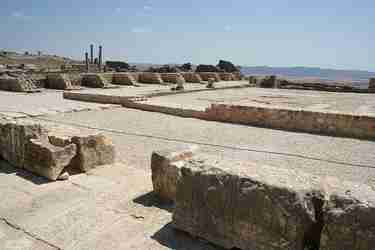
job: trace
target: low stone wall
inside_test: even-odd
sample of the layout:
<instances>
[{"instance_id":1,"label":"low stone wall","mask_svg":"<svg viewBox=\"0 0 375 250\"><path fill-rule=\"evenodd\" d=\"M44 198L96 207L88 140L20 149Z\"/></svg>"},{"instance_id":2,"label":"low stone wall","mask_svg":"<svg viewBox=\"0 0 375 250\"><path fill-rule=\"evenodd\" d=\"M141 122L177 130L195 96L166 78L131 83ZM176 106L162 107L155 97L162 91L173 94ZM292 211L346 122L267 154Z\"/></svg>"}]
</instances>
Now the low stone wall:
<instances>
[{"instance_id":1,"label":"low stone wall","mask_svg":"<svg viewBox=\"0 0 375 250\"><path fill-rule=\"evenodd\" d=\"M235 79L234 75L231 73L219 73L219 76L222 81L234 81Z\"/></svg>"},{"instance_id":2,"label":"low stone wall","mask_svg":"<svg viewBox=\"0 0 375 250\"><path fill-rule=\"evenodd\" d=\"M163 81L166 82L175 84L180 83L185 83L185 80L183 76L179 73L162 73L160 74Z\"/></svg>"},{"instance_id":3,"label":"low stone wall","mask_svg":"<svg viewBox=\"0 0 375 250\"><path fill-rule=\"evenodd\" d=\"M56 74L51 73L47 75L44 88L56 89L63 90L68 90L73 89L73 86L71 81L70 80L68 75L66 74L54 73Z\"/></svg>"},{"instance_id":4,"label":"low stone wall","mask_svg":"<svg viewBox=\"0 0 375 250\"><path fill-rule=\"evenodd\" d=\"M183 72L185 73L181 73L185 79L186 82L193 83L201 83L202 81L202 79L198 73L190 72Z\"/></svg>"},{"instance_id":5,"label":"low stone wall","mask_svg":"<svg viewBox=\"0 0 375 250\"><path fill-rule=\"evenodd\" d=\"M84 74L82 77L82 83L81 81L82 86L90 87L95 88L104 88L109 86L110 82L105 78L103 74L87 73L89 74ZM109 77L109 74L108 73L107 78Z\"/></svg>"},{"instance_id":6,"label":"low stone wall","mask_svg":"<svg viewBox=\"0 0 375 250\"><path fill-rule=\"evenodd\" d=\"M154 152L152 158L152 178L154 185L154 191L161 197L175 202L172 225L176 228L187 232L194 236L200 237L228 249L234 248L245 249L295 250L312 249L337 250L350 249L371 250L375 241L375 191L365 185L348 182L329 177L321 178L296 170L236 161L232 159L218 159L201 155L193 157L189 151L178 150L174 151L166 151Z\"/></svg>"},{"instance_id":7,"label":"low stone wall","mask_svg":"<svg viewBox=\"0 0 375 250\"><path fill-rule=\"evenodd\" d=\"M72 128L65 127L55 128L37 123L31 120L18 120L16 121L0 121L0 156L16 167L22 168L52 180L56 180L63 174L68 175L64 171L74 170L74 172L85 172L99 165L110 164L114 162L115 153L113 143L107 138L100 134L90 132L76 131Z\"/></svg>"},{"instance_id":8,"label":"low stone wall","mask_svg":"<svg viewBox=\"0 0 375 250\"><path fill-rule=\"evenodd\" d=\"M219 74L214 72L199 72L199 74L203 81L207 81L211 78L213 78L215 82L219 82L220 80Z\"/></svg>"},{"instance_id":9,"label":"low stone wall","mask_svg":"<svg viewBox=\"0 0 375 250\"><path fill-rule=\"evenodd\" d=\"M305 110L276 108L245 106L232 105L222 104L212 104L211 107L206 109L205 118L211 120L251 125L255 126L295 131L330 135L375 140L375 117L346 114L330 112L318 112Z\"/></svg>"},{"instance_id":10,"label":"low stone wall","mask_svg":"<svg viewBox=\"0 0 375 250\"><path fill-rule=\"evenodd\" d=\"M136 84L136 80L134 79L133 75L129 73L124 72L122 73L113 73L112 84L121 85L134 85Z\"/></svg>"},{"instance_id":11,"label":"low stone wall","mask_svg":"<svg viewBox=\"0 0 375 250\"><path fill-rule=\"evenodd\" d=\"M144 72L139 74L139 82L144 83L158 84L162 84L165 82L162 79L160 74L158 73Z\"/></svg>"},{"instance_id":12,"label":"low stone wall","mask_svg":"<svg viewBox=\"0 0 375 250\"><path fill-rule=\"evenodd\" d=\"M17 92L36 92L41 91L37 89L35 82L32 78L24 74L6 72L2 74L0 74L0 90L10 91Z\"/></svg>"}]
</instances>

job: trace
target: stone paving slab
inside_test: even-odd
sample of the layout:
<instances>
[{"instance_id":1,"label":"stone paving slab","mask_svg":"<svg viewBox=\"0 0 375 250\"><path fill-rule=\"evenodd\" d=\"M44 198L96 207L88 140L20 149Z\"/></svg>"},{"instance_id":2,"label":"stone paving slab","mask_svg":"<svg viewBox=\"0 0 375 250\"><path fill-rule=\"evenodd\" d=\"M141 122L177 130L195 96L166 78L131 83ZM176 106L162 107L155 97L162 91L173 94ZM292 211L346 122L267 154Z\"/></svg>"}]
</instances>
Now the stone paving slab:
<instances>
[{"instance_id":1,"label":"stone paving slab","mask_svg":"<svg viewBox=\"0 0 375 250\"><path fill-rule=\"evenodd\" d=\"M107 109L117 107L119 106L114 105L80 102L63 99L62 91L48 90L43 91L45 92L30 94L0 91L0 117L14 119L23 118L29 116L34 117L38 116L51 115L59 113L72 112Z\"/></svg>"}]
</instances>

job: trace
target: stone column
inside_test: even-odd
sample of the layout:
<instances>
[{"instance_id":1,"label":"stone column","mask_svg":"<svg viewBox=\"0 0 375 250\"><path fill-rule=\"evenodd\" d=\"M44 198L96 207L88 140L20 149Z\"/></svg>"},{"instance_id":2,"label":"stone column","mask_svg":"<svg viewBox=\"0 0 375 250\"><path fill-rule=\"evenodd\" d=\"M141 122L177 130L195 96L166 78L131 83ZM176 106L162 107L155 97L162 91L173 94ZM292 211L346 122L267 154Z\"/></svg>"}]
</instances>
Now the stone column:
<instances>
[{"instance_id":1,"label":"stone column","mask_svg":"<svg viewBox=\"0 0 375 250\"><path fill-rule=\"evenodd\" d=\"M89 59L88 52L86 52L85 55L85 60L86 68L86 72L89 72Z\"/></svg>"},{"instance_id":2,"label":"stone column","mask_svg":"<svg viewBox=\"0 0 375 250\"><path fill-rule=\"evenodd\" d=\"M375 91L375 78L370 78L369 80L369 84L368 89L374 91Z\"/></svg>"},{"instance_id":3,"label":"stone column","mask_svg":"<svg viewBox=\"0 0 375 250\"><path fill-rule=\"evenodd\" d=\"M99 60L98 61L99 71L101 71L102 65L102 61L103 63L102 58L103 60L102 55L102 46L99 46Z\"/></svg>"},{"instance_id":4,"label":"stone column","mask_svg":"<svg viewBox=\"0 0 375 250\"><path fill-rule=\"evenodd\" d=\"M92 43L90 46L90 63L93 64L94 62L94 46Z\"/></svg>"}]
</instances>

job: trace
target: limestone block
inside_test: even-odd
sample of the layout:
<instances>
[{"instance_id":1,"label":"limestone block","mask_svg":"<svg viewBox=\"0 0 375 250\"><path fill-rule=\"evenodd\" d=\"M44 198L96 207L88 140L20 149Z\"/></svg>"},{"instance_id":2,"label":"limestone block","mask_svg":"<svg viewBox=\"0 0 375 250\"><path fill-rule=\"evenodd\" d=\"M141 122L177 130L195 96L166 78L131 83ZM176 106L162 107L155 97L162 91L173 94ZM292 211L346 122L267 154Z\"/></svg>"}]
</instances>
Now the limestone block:
<instances>
[{"instance_id":1,"label":"limestone block","mask_svg":"<svg viewBox=\"0 0 375 250\"><path fill-rule=\"evenodd\" d=\"M198 147L190 146L188 147L184 147L177 149L156 151L152 153L151 161L152 179L154 191L162 200L167 201L174 201L175 199L177 182L180 176L180 169L184 164L184 160L190 159L193 155L197 148Z\"/></svg>"},{"instance_id":2,"label":"limestone block","mask_svg":"<svg viewBox=\"0 0 375 250\"><path fill-rule=\"evenodd\" d=\"M45 177L51 180L56 180L60 175L76 154L76 147L73 143L63 147L54 146L48 141L48 137L43 137L45 138L32 139L26 144L25 153L25 157L24 168L29 171Z\"/></svg>"},{"instance_id":3,"label":"limestone block","mask_svg":"<svg viewBox=\"0 0 375 250\"><path fill-rule=\"evenodd\" d=\"M69 78L67 74L48 74L46 80L45 87L48 88L54 89L67 90L72 89L72 83Z\"/></svg>"},{"instance_id":4,"label":"limestone block","mask_svg":"<svg viewBox=\"0 0 375 250\"><path fill-rule=\"evenodd\" d=\"M25 161L25 154L26 146L30 139L40 138L43 133L43 129L40 125L30 121L25 121L21 120L19 121L0 121L0 153L1 157L13 165L18 167L23 168Z\"/></svg>"},{"instance_id":5,"label":"limestone block","mask_svg":"<svg viewBox=\"0 0 375 250\"><path fill-rule=\"evenodd\" d=\"M136 83L136 81L132 74L124 72L125 73L114 73L113 76L113 84L124 85L135 85Z\"/></svg>"},{"instance_id":6,"label":"limestone block","mask_svg":"<svg viewBox=\"0 0 375 250\"><path fill-rule=\"evenodd\" d=\"M34 80L30 77L24 74L18 73L14 73L6 72L0 75L0 90L3 90L17 92L35 92L39 91L36 86Z\"/></svg>"},{"instance_id":7,"label":"limestone block","mask_svg":"<svg viewBox=\"0 0 375 250\"><path fill-rule=\"evenodd\" d=\"M270 76L268 77L267 77L263 79L259 82L259 87L266 88L278 88L279 84L279 81L278 81L276 76Z\"/></svg>"},{"instance_id":8,"label":"limestone block","mask_svg":"<svg viewBox=\"0 0 375 250\"><path fill-rule=\"evenodd\" d=\"M144 72L139 74L139 82L144 83L162 84L165 82L162 79L160 74L158 73Z\"/></svg>"},{"instance_id":9,"label":"limestone block","mask_svg":"<svg viewBox=\"0 0 375 250\"><path fill-rule=\"evenodd\" d=\"M187 232L194 236L200 237L228 249L235 247L245 250L291 250L316 249L320 238L319 229L321 224L319 218L321 202L323 195L315 190L313 178L308 175L289 169L283 169L275 167L252 165L230 161L221 161L217 164L194 160L186 161L180 171L181 175L178 181L175 206L172 225L176 228Z\"/></svg>"},{"instance_id":10,"label":"limestone block","mask_svg":"<svg viewBox=\"0 0 375 250\"><path fill-rule=\"evenodd\" d=\"M231 81L235 80L235 78L233 74L231 73L219 73L219 76L222 81Z\"/></svg>"},{"instance_id":11,"label":"limestone block","mask_svg":"<svg viewBox=\"0 0 375 250\"><path fill-rule=\"evenodd\" d=\"M95 88L104 88L108 86L109 84L109 83L106 78L105 78L100 74L84 74L82 78L82 86L90 87Z\"/></svg>"},{"instance_id":12,"label":"limestone block","mask_svg":"<svg viewBox=\"0 0 375 250\"><path fill-rule=\"evenodd\" d=\"M94 135L80 136L73 136L70 141L77 146L77 154L69 165L75 169L78 169L84 172L86 172L95 167L102 165L110 164L114 163L115 159L115 149L113 144L111 140L107 137L101 134L92 134Z\"/></svg>"},{"instance_id":13,"label":"limestone block","mask_svg":"<svg viewBox=\"0 0 375 250\"><path fill-rule=\"evenodd\" d=\"M47 132L41 125L32 121L24 120L19 121L5 122L0 122L0 156L11 164L17 167L22 168L45 177L51 180L56 180L63 170L70 162L76 154L76 146L73 144L66 145L62 147L52 145L48 139Z\"/></svg>"},{"instance_id":14,"label":"limestone block","mask_svg":"<svg viewBox=\"0 0 375 250\"><path fill-rule=\"evenodd\" d=\"M177 84L178 83L185 83L185 80L183 76L179 73L161 73L161 77L164 82L173 83Z\"/></svg>"},{"instance_id":15,"label":"limestone block","mask_svg":"<svg viewBox=\"0 0 375 250\"><path fill-rule=\"evenodd\" d=\"M213 78L215 82L219 82L220 80L219 74L215 72L200 72L199 74L202 79L202 80L207 81L210 79L208 78Z\"/></svg>"},{"instance_id":16,"label":"limestone block","mask_svg":"<svg viewBox=\"0 0 375 250\"><path fill-rule=\"evenodd\" d=\"M347 182L331 178L330 180L325 182L329 189L329 200L325 206L324 217L324 226L322 232L320 250L333 250L354 249L367 250L374 249L375 243L375 191L369 187L365 185Z\"/></svg>"},{"instance_id":17,"label":"limestone block","mask_svg":"<svg viewBox=\"0 0 375 250\"><path fill-rule=\"evenodd\" d=\"M182 73L182 74L186 82L193 83L201 83L202 81L202 79L198 73L190 72L186 72Z\"/></svg>"}]
</instances>

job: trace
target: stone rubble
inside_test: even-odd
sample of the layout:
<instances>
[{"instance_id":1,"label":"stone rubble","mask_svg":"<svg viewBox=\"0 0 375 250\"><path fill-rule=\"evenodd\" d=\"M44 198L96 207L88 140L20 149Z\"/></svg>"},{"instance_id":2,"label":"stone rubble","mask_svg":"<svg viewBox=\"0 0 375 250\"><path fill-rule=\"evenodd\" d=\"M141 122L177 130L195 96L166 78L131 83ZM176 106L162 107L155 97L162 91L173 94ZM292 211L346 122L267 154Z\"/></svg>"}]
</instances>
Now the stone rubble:
<instances>
[{"instance_id":1,"label":"stone rubble","mask_svg":"<svg viewBox=\"0 0 375 250\"><path fill-rule=\"evenodd\" d=\"M8 72L4 72L0 74L0 90L10 91L17 92L38 92L41 91L37 88L36 83L32 78L22 73Z\"/></svg>"}]
</instances>

